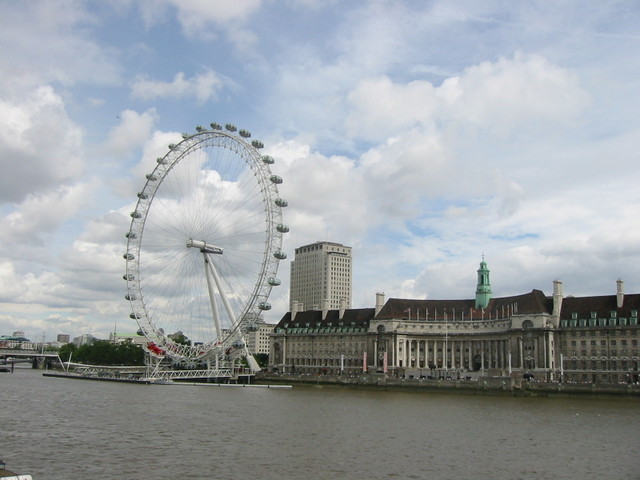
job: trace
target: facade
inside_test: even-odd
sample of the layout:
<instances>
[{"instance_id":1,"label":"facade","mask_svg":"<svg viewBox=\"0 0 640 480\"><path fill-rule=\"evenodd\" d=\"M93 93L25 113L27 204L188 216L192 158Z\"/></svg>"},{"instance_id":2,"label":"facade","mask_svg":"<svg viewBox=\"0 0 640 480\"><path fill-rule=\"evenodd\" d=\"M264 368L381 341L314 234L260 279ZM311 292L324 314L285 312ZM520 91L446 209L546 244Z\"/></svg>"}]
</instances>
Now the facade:
<instances>
[{"instance_id":1,"label":"facade","mask_svg":"<svg viewBox=\"0 0 640 480\"><path fill-rule=\"evenodd\" d=\"M478 286L475 299L459 300L434 300L390 299L385 302L382 294L377 294L376 309L308 311L287 313L275 328L272 338L271 366L280 372L293 373L351 373L376 372L398 377L431 378L476 378L480 376L515 376L550 381L604 383L637 382L640 367L638 351L640 294L624 295L622 281L618 281L616 295L589 297L563 297L561 281L553 281L553 296L547 296L540 290L508 297L492 298L487 265L483 260L478 271ZM344 368L344 359L352 359L349 368Z\"/></svg>"},{"instance_id":2,"label":"facade","mask_svg":"<svg viewBox=\"0 0 640 480\"><path fill-rule=\"evenodd\" d=\"M109 341L112 343L119 343L130 342L136 345L142 346L148 344L148 339L144 336L140 335L136 333L121 333L111 332L109 335Z\"/></svg>"},{"instance_id":3,"label":"facade","mask_svg":"<svg viewBox=\"0 0 640 480\"><path fill-rule=\"evenodd\" d=\"M290 280L290 311L350 308L352 296L352 257L351 248L338 243L328 242L316 242L316 243L296 248L294 259L291 263Z\"/></svg>"},{"instance_id":4,"label":"facade","mask_svg":"<svg viewBox=\"0 0 640 480\"><path fill-rule=\"evenodd\" d=\"M567 297L563 301L557 337L560 346L563 378L570 381L600 383L638 382L640 352L638 345L640 330L638 323L638 310L640 310L640 295L624 295L622 280L617 281L617 295L580 298Z\"/></svg>"},{"instance_id":5,"label":"facade","mask_svg":"<svg viewBox=\"0 0 640 480\"><path fill-rule=\"evenodd\" d=\"M245 334L245 338L249 351L255 354L269 354L270 336L275 326L274 324L270 324L260 321L250 326L247 333Z\"/></svg>"},{"instance_id":6,"label":"facade","mask_svg":"<svg viewBox=\"0 0 640 480\"><path fill-rule=\"evenodd\" d=\"M77 346L81 346L87 344L92 344L97 340L99 340L97 338L90 334L83 334L83 335L76 337L71 342Z\"/></svg>"},{"instance_id":7,"label":"facade","mask_svg":"<svg viewBox=\"0 0 640 480\"><path fill-rule=\"evenodd\" d=\"M357 374L363 371L363 365L367 364L366 353L369 349L369 323L375 313L373 308L368 309L332 310L323 311L311 310L294 313L288 312L275 328L272 336L269 356L270 368L273 372L299 374Z\"/></svg>"}]
</instances>

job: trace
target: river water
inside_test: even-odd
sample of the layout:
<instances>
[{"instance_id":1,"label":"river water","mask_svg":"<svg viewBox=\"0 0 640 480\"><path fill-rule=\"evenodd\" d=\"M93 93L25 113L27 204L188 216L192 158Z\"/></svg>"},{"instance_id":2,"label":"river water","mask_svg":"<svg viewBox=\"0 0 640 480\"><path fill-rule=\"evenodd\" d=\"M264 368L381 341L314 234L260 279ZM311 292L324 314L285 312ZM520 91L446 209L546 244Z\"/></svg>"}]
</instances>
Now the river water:
<instances>
[{"instance_id":1,"label":"river water","mask_svg":"<svg viewBox=\"0 0 640 480\"><path fill-rule=\"evenodd\" d=\"M616 480L640 478L640 400L624 398L523 398L416 392L389 392L330 387L296 387L287 389L204 386L140 385L43 377L41 371L18 367L14 373L0 373L0 456L11 470L32 474L34 480L143 479L388 479L543 479Z\"/></svg>"}]
</instances>

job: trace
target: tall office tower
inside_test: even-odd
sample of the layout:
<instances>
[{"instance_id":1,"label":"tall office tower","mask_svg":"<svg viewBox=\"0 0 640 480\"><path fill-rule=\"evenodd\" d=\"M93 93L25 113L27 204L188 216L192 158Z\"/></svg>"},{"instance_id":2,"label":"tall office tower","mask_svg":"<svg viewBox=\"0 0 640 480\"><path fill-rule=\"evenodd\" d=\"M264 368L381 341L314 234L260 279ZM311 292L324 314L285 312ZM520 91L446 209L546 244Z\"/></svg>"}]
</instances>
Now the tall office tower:
<instances>
[{"instance_id":1,"label":"tall office tower","mask_svg":"<svg viewBox=\"0 0 640 480\"><path fill-rule=\"evenodd\" d=\"M318 242L300 247L295 250L295 257L291 264L290 289L290 311L295 311L319 309L330 309L351 308L352 296L352 261L351 248L338 243L328 242Z\"/></svg>"}]
</instances>

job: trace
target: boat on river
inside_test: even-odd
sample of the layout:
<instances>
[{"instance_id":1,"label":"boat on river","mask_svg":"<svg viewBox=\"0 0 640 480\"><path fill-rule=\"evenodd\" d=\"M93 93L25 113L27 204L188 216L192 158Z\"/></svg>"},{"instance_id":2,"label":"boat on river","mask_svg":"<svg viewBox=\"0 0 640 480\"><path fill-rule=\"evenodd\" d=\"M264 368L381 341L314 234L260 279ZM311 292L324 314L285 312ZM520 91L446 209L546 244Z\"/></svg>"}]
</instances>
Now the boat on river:
<instances>
[{"instance_id":1,"label":"boat on river","mask_svg":"<svg viewBox=\"0 0 640 480\"><path fill-rule=\"evenodd\" d=\"M6 469L6 464L0 459L0 480L33 480L31 475L25 475L17 474L13 472Z\"/></svg>"}]
</instances>

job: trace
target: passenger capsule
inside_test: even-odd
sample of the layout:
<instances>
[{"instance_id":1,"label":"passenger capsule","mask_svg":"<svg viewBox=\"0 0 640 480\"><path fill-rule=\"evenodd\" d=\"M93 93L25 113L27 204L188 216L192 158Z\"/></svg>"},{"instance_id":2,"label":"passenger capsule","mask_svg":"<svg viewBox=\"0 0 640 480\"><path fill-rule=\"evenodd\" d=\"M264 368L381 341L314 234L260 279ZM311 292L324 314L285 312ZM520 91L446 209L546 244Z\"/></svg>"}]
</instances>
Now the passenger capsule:
<instances>
[{"instance_id":1,"label":"passenger capsule","mask_svg":"<svg viewBox=\"0 0 640 480\"><path fill-rule=\"evenodd\" d=\"M190 136L190 134L186 133L182 133L182 138L185 139L189 138Z\"/></svg>"},{"instance_id":2,"label":"passenger capsule","mask_svg":"<svg viewBox=\"0 0 640 480\"><path fill-rule=\"evenodd\" d=\"M145 176L147 180L154 182L157 181L158 177L153 174L148 174Z\"/></svg>"},{"instance_id":3,"label":"passenger capsule","mask_svg":"<svg viewBox=\"0 0 640 480\"><path fill-rule=\"evenodd\" d=\"M264 143L258 140L253 140L252 142L252 146L258 149L260 149L264 147Z\"/></svg>"},{"instance_id":4,"label":"passenger capsule","mask_svg":"<svg viewBox=\"0 0 640 480\"><path fill-rule=\"evenodd\" d=\"M220 124L213 122L211 124L210 122L210 127L214 130L221 130L222 128L222 126Z\"/></svg>"},{"instance_id":5,"label":"passenger capsule","mask_svg":"<svg viewBox=\"0 0 640 480\"><path fill-rule=\"evenodd\" d=\"M232 347L237 348L244 348L245 344L241 340L237 340L232 343Z\"/></svg>"},{"instance_id":6,"label":"passenger capsule","mask_svg":"<svg viewBox=\"0 0 640 480\"><path fill-rule=\"evenodd\" d=\"M137 219L141 218L142 216L139 212L135 211L133 212L131 212L130 215L132 218Z\"/></svg>"},{"instance_id":7,"label":"passenger capsule","mask_svg":"<svg viewBox=\"0 0 640 480\"><path fill-rule=\"evenodd\" d=\"M281 184L283 181L281 177L277 175L271 175L270 177L270 181L275 184Z\"/></svg>"},{"instance_id":8,"label":"passenger capsule","mask_svg":"<svg viewBox=\"0 0 640 480\"><path fill-rule=\"evenodd\" d=\"M289 227L286 225L282 224L278 224L276 227L277 231L282 232L280 233L285 233L289 232Z\"/></svg>"},{"instance_id":9,"label":"passenger capsule","mask_svg":"<svg viewBox=\"0 0 640 480\"><path fill-rule=\"evenodd\" d=\"M165 165L169 162L163 157L158 157L156 160L158 164L162 164Z\"/></svg>"},{"instance_id":10,"label":"passenger capsule","mask_svg":"<svg viewBox=\"0 0 640 480\"><path fill-rule=\"evenodd\" d=\"M147 199L148 197L148 195L147 194L143 192L139 192L137 195L138 198L141 199Z\"/></svg>"},{"instance_id":11,"label":"passenger capsule","mask_svg":"<svg viewBox=\"0 0 640 480\"><path fill-rule=\"evenodd\" d=\"M133 254L129 253L125 253L123 256L124 259L128 260L132 260L136 257Z\"/></svg>"},{"instance_id":12,"label":"passenger capsule","mask_svg":"<svg viewBox=\"0 0 640 480\"><path fill-rule=\"evenodd\" d=\"M269 285L274 286L278 286L281 284L281 280L277 278L271 277L270 276L267 281Z\"/></svg>"},{"instance_id":13,"label":"passenger capsule","mask_svg":"<svg viewBox=\"0 0 640 480\"><path fill-rule=\"evenodd\" d=\"M125 294L125 299L131 301L135 301L137 299L136 295L132 294Z\"/></svg>"},{"instance_id":14,"label":"passenger capsule","mask_svg":"<svg viewBox=\"0 0 640 480\"><path fill-rule=\"evenodd\" d=\"M171 151L172 150L176 147L176 144L172 144L174 143L170 144L169 143L168 147Z\"/></svg>"},{"instance_id":15,"label":"passenger capsule","mask_svg":"<svg viewBox=\"0 0 640 480\"><path fill-rule=\"evenodd\" d=\"M287 207L289 202L281 198L276 198L275 201L274 201L277 206L282 207Z\"/></svg>"},{"instance_id":16,"label":"passenger capsule","mask_svg":"<svg viewBox=\"0 0 640 480\"><path fill-rule=\"evenodd\" d=\"M236 126L230 123L228 123L225 125L225 129L231 132L235 132L237 130Z\"/></svg>"},{"instance_id":17,"label":"passenger capsule","mask_svg":"<svg viewBox=\"0 0 640 480\"><path fill-rule=\"evenodd\" d=\"M135 319L136 319L136 320L141 318L141 316L140 315L135 313L131 313L129 316L130 318Z\"/></svg>"},{"instance_id":18,"label":"passenger capsule","mask_svg":"<svg viewBox=\"0 0 640 480\"><path fill-rule=\"evenodd\" d=\"M239 131L239 135L244 138L249 138L251 137L251 133L248 131L244 129L242 129Z\"/></svg>"},{"instance_id":19,"label":"passenger capsule","mask_svg":"<svg viewBox=\"0 0 640 480\"><path fill-rule=\"evenodd\" d=\"M261 302L258 304L258 308L261 310L270 310L271 308L271 304L267 302Z\"/></svg>"},{"instance_id":20,"label":"passenger capsule","mask_svg":"<svg viewBox=\"0 0 640 480\"><path fill-rule=\"evenodd\" d=\"M123 274L123 279L129 281L133 281L135 279L135 275L131 274L125 274L124 276Z\"/></svg>"},{"instance_id":21,"label":"passenger capsule","mask_svg":"<svg viewBox=\"0 0 640 480\"><path fill-rule=\"evenodd\" d=\"M252 323L247 325L246 330L249 332L254 332L258 330L258 326L254 323Z\"/></svg>"},{"instance_id":22,"label":"passenger capsule","mask_svg":"<svg viewBox=\"0 0 640 480\"><path fill-rule=\"evenodd\" d=\"M284 252L280 250L278 250L274 252L273 256L278 259L282 260L287 258L287 254Z\"/></svg>"},{"instance_id":23,"label":"passenger capsule","mask_svg":"<svg viewBox=\"0 0 640 480\"><path fill-rule=\"evenodd\" d=\"M129 239L133 239L137 238L137 234L134 232L127 232L125 235L125 237Z\"/></svg>"},{"instance_id":24,"label":"passenger capsule","mask_svg":"<svg viewBox=\"0 0 640 480\"><path fill-rule=\"evenodd\" d=\"M261 157L261 160L266 164L274 164L275 161L272 156L265 155Z\"/></svg>"},{"instance_id":25,"label":"passenger capsule","mask_svg":"<svg viewBox=\"0 0 640 480\"><path fill-rule=\"evenodd\" d=\"M202 132L207 130L203 127L199 125L195 127L197 132Z\"/></svg>"}]
</instances>

